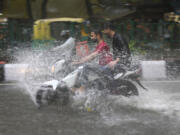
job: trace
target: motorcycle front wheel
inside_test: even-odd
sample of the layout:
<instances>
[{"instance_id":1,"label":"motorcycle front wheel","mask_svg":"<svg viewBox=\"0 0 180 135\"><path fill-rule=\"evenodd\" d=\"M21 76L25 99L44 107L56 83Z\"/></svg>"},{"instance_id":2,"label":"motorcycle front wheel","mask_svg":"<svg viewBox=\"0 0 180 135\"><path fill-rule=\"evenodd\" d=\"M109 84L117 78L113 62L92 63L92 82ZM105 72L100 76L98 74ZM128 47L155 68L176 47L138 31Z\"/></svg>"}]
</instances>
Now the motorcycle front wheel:
<instances>
[{"instance_id":1,"label":"motorcycle front wheel","mask_svg":"<svg viewBox=\"0 0 180 135\"><path fill-rule=\"evenodd\" d=\"M112 82L111 83L109 86L110 94L113 95L120 95L128 97L133 96L138 96L139 94L137 87L130 81L128 80L124 80L118 79L120 80L115 80Z\"/></svg>"}]
</instances>

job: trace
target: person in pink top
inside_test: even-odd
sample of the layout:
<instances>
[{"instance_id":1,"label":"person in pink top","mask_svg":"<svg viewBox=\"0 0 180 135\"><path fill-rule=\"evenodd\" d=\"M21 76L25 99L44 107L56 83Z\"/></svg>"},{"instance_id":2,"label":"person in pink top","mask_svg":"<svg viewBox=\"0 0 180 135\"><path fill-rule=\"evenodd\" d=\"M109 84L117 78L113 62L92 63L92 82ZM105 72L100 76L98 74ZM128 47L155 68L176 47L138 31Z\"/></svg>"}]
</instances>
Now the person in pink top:
<instances>
[{"instance_id":1,"label":"person in pink top","mask_svg":"<svg viewBox=\"0 0 180 135\"><path fill-rule=\"evenodd\" d=\"M111 75L111 72L108 67L109 67L108 64L109 63L112 61L112 55L110 54L110 50L106 43L105 42L103 38L103 35L101 31L99 30L95 30L91 32L91 40L94 40L92 41L97 42L97 45L94 51L90 54L84 57L78 61L76 61L72 62L72 65L81 64L82 64L91 60L99 56L99 65L95 65L95 69L93 66L93 69L97 71L98 70L99 72L103 72L104 74ZM76 88L72 91L83 91L85 90L85 86L80 86L82 87Z\"/></svg>"},{"instance_id":2,"label":"person in pink top","mask_svg":"<svg viewBox=\"0 0 180 135\"><path fill-rule=\"evenodd\" d=\"M102 32L99 30L95 30L91 32L91 39L95 42L97 42L97 45L95 49L92 53L87 56L83 58L78 61L72 63L73 65L77 64L81 64L89 61L93 59L98 56L99 56L99 65L104 66L111 62L112 60L112 55L110 54L110 50L108 46L105 41L104 41Z\"/></svg>"}]
</instances>

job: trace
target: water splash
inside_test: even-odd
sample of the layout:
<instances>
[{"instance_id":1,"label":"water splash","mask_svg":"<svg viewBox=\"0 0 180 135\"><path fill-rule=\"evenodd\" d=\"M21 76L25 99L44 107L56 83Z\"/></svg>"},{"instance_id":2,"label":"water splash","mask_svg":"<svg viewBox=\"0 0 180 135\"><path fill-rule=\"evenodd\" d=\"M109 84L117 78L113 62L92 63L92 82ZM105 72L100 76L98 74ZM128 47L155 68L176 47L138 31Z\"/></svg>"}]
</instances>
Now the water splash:
<instances>
[{"instance_id":1,"label":"water splash","mask_svg":"<svg viewBox=\"0 0 180 135\"><path fill-rule=\"evenodd\" d=\"M136 121L136 122L140 119L136 116L133 115L136 114L140 111L160 113L160 114L172 116L172 115L179 116L180 116L180 108L178 108L179 104L178 100L172 99L172 97L177 95L168 95L168 94L158 90L159 89L152 89L151 88L149 92L146 92L140 89L140 96L136 97L131 97L129 98L121 96L109 96L97 90L90 90L87 92L82 93L78 93L74 96L73 97L72 103L72 107L78 109L82 110L99 112L105 122L106 123L110 125L120 123L123 121ZM43 66L51 63L53 61L58 59L56 58L60 58L58 54L54 53L53 55L51 52L40 50L42 51L34 51L27 49L28 50L25 49L20 51L16 54L17 62L20 63L27 63L33 67L43 67ZM27 83L27 79L21 83L25 84L26 89L30 96L33 102L36 103L35 101L35 97L36 89L39 85L32 85L31 83ZM134 57L133 63L137 64L138 62L139 64L139 59L143 59L142 55L138 57ZM43 73L47 74L47 70L43 70L42 74ZM41 81L43 82L44 80L49 81L45 77L43 81L43 78ZM37 75L38 71L33 73ZM52 78L48 78L49 80ZM38 76L40 75L39 73Z\"/></svg>"}]
</instances>

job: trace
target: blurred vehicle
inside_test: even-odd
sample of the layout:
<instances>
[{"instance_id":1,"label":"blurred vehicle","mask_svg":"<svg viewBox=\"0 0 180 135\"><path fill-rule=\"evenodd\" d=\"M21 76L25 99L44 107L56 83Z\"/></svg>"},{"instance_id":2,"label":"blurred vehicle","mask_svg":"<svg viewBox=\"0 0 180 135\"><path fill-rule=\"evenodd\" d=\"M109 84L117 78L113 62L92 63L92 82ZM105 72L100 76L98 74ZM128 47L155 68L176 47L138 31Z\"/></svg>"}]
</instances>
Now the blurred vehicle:
<instances>
[{"instance_id":1,"label":"blurred vehicle","mask_svg":"<svg viewBox=\"0 0 180 135\"><path fill-rule=\"evenodd\" d=\"M70 37L74 37L77 41L83 41L88 39L88 34L86 22L83 18L55 18L53 19L41 19L34 22L33 31L33 47L37 48L38 47L42 47L58 45L62 44L62 43Z\"/></svg>"}]
</instances>

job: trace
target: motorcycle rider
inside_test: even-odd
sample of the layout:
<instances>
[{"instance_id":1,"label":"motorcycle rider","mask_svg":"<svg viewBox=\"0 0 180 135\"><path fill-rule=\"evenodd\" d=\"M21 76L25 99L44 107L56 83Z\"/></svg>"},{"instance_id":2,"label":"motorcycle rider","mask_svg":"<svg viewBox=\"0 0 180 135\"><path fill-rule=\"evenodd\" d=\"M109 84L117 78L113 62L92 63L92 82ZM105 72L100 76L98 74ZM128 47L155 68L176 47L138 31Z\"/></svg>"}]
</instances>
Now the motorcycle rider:
<instances>
[{"instance_id":1,"label":"motorcycle rider","mask_svg":"<svg viewBox=\"0 0 180 135\"><path fill-rule=\"evenodd\" d=\"M97 45L95 49L92 53L87 56L83 58L78 61L74 61L72 64L74 65L79 64L81 64L93 59L94 58L98 56L99 56L99 65L104 66L108 64L108 63L112 61L112 55L110 54L110 50L107 44L104 40L103 37L103 33L99 30L93 30L90 35L92 40L95 42L97 42Z\"/></svg>"},{"instance_id":2,"label":"motorcycle rider","mask_svg":"<svg viewBox=\"0 0 180 135\"><path fill-rule=\"evenodd\" d=\"M104 72L106 74L111 74L111 72L107 66L106 65L112 61L112 55L110 54L110 50L107 44L104 40L103 37L103 33L99 30L92 30L90 36L91 36L91 40L94 40L92 41L97 42L97 45L95 49L92 53L87 56L83 58L78 61L76 61L72 62L72 65L75 65L84 63L89 61L99 56L99 66L97 65L96 64L95 69L101 72ZM73 91L81 91L81 92L85 90L84 86L80 86L82 87L78 87L71 90Z\"/></svg>"},{"instance_id":3,"label":"motorcycle rider","mask_svg":"<svg viewBox=\"0 0 180 135\"><path fill-rule=\"evenodd\" d=\"M109 37L113 39L112 45L113 51L114 61L111 61L108 65L112 68L113 68L118 64L122 64L128 66L130 65L130 50L128 44L125 39L124 39L122 35L121 35L115 31L113 26L112 23L108 22L104 24L104 33Z\"/></svg>"}]
</instances>

